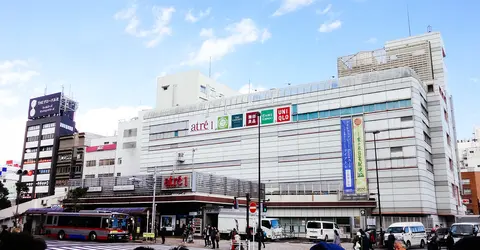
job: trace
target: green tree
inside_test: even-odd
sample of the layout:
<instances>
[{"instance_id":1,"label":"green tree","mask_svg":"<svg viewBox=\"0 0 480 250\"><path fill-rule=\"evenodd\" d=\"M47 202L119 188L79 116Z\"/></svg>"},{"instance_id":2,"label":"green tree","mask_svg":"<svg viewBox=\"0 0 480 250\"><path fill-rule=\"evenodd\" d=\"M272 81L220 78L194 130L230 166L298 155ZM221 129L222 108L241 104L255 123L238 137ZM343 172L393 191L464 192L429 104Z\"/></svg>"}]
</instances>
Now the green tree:
<instances>
[{"instance_id":1,"label":"green tree","mask_svg":"<svg viewBox=\"0 0 480 250\"><path fill-rule=\"evenodd\" d=\"M10 207L12 205L10 200L8 200L9 190L2 184L4 183L0 181L0 210L3 209Z\"/></svg>"},{"instance_id":2,"label":"green tree","mask_svg":"<svg viewBox=\"0 0 480 250\"><path fill-rule=\"evenodd\" d=\"M72 207L75 212L78 210L80 210L81 206L77 204L80 202L80 199L86 196L88 189L88 188L77 187L77 188L70 190L68 194L67 199L73 204Z\"/></svg>"},{"instance_id":3,"label":"green tree","mask_svg":"<svg viewBox=\"0 0 480 250\"><path fill-rule=\"evenodd\" d=\"M20 200L20 196L23 194L27 194L29 192L29 188L26 184L26 183L18 181L17 183L16 181L16 189L17 197L17 201Z\"/></svg>"}]
</instances>

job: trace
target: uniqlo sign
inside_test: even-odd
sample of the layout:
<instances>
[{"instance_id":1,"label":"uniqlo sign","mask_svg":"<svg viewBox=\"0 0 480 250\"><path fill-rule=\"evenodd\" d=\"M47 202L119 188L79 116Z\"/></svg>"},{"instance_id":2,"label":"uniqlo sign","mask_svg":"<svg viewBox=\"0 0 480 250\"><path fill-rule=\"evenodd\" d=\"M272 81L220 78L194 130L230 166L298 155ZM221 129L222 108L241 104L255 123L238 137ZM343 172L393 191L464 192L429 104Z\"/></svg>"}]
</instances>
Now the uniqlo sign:
<instances>
[{"instance_id":1,"label":"uniqlo sign","mask_svg":"<svg viewBox=\"0 0 480 250\"><path fill-rule=\"evenodd\" d=\"M246 126L254 126L259 124L258 114L257 113L259 112L248 112L250 113L246 113Z\"/></svg>"},{"instance_id":2,"label":"uniqlo sign","mask_svg":"<svg viewBox=\"0 0 480 250\"><path fill-rule=\"evenodd\" d=\"M277 122L287 122L291 120L291 116L290 111L291 111L290 107L280 107L282 108L277 108L277 114L276 118Z\"/></svg>"}]
</instances>

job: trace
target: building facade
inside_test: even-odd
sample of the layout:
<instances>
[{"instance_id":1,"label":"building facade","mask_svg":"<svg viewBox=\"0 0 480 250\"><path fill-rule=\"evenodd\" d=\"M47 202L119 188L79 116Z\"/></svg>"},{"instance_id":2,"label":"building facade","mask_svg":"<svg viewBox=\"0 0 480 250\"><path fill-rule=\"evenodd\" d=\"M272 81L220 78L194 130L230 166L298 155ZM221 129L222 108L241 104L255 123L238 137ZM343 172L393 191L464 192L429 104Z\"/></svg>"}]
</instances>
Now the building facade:
<instances>
[{"instance_id":1,"label":"building facade","mask_svg":"<svg viewBox=\"0 0 480 250\"><path fill-rule=\"evenodd\" d=\"M29 105L28 121L26 123L21 168L27 171L27 175L20 176L20 181L26 183L30 190L23 198L39 198L48 196L54 194L55 188L57 157L59 146L61 136L70 135L76 132L74 116L78 103L67 97L62 93L56 93L31 99Z\"/></svg>"},{"instance_id":2,"label":"building facade","mask_svg":"<svg viewBox=\"0 0 480 250\"><path fill-rule=\"evenodd\" d=\"M116 136L109 136L100 138L92 139L90 145L86 147L85 152L83 178L110 177L115 177L116 160L117 138Z\"/></svg>"},{"instance_id":3,"label":"building facade","mask_svg":"<svg viewBox=\"0 0 480 250\"><path fill-rule=\"evenodd\" d=\"M472 138L457 140L458 149L460 161L462 184L462 196L464 205L467 207L467 214L479 215L480 213L479 205L480 201L480 143L479 141L480 137L480 128L475 128Z\"/></svg>"}]
</instances>

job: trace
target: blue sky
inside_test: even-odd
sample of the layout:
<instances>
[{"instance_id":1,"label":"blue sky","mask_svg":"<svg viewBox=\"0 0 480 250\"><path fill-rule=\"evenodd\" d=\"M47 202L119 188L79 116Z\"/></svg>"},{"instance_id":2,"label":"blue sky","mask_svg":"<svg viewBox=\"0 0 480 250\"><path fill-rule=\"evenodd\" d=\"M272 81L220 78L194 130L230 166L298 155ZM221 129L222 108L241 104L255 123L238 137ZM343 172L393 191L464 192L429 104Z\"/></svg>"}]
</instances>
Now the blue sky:
<instances>
[{"instance_id":1,"label":"blue sky","mask_svg":"<svg viewBox=\"0 0 480 250\"><path fill-rule=\"evenodd\" d=\"M140 106L155 106L155 78L160 75L197 68L208 74L208 58L212 56L212 74L219 81L239 90L250 78L255 88L283 87L288 82L296 84L327 79L336 73L336 57L383 47L385 41L408 36L406 8L408 2L410 13L412 35L424 33L430 24L433 30L442 32L447 54L446 60L449 90L454 96L459 137L468 137L480 120L480 112L472 112L474 101L480 91L480 69L478 65L480 32L478 32L480 2L472 0L459 2L455 1L421 0L252 0L232 1L218 0L156 0L125 1L121 0L45 1L2 1L0 9L0 121L0 140L9 142L0 146L0 162L8 158L19 159L29 97L43 93L45 86L52 92L60 91L62 84L68 94L70 90L81 104L78 117L80 129L100 133L112 133L118 119L132 117Z\"/></svg>"}]
</instances>

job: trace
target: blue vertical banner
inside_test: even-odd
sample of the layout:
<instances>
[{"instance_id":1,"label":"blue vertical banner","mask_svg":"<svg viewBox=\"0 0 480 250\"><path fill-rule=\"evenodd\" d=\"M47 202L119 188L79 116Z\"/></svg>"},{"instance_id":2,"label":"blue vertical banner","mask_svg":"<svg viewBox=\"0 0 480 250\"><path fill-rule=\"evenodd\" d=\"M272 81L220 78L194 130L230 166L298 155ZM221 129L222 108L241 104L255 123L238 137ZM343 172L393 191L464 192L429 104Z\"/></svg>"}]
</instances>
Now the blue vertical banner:
<instances>
[{"instance_id":1,"label":"blue vertical banner","mask_svg":"<svg viewBox=\"0 0 480 250\"><path fill-rule=\"evenodd\" d=\"M342 153L343 179L343 186L344 194L355 194L355 177L353 159L353 153L352 130L352 119L345 119L341 121L341 131Z\"/></svg>"}]
</instances>

